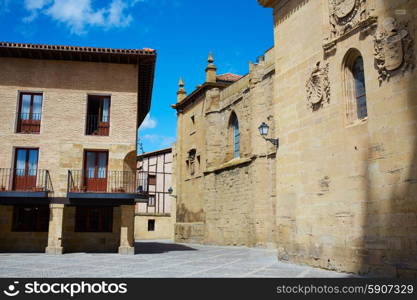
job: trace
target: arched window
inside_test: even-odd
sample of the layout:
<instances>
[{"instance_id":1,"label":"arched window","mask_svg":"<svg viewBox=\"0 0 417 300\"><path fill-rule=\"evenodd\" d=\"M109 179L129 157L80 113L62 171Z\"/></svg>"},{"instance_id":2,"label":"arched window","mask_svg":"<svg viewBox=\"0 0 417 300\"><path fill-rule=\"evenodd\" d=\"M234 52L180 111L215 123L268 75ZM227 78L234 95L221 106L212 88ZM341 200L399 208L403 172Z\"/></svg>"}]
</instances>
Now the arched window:
<instances>
[{"instance_id":1,"label":"arched window","mask_svg":"<svg viewBox=\"0 0 417 300\"><path fill-rule=\"evenodd\" d=\"M240 140L239 123L237 117L235 113L232 113L230 120L229 126L231 130L232 140L233 142L234 158L236 158L240 157Z\"/></svg>"},{"instance_id":2,"label":"arched window","mask_svg":"<svg viewBox=\"0 0 417 300\"><path fill-rule=\"evenodd\" d=\"M361 120L365 119L368 115L367 110L366 87L365 82L364 63L363 58L358 50L352 48L347 54L345 58L344 69L345 67L345 79L344 77L345 92L347 99L347 113L348 121L351 123L357 120Z\"/></svg>"},{"instance_id":3,"label":"arched window","mask_svg":"<svg viewBox=\"0 0 417 300\"><path fill-rule=\"evenodd\" d=\"M353 65L352 72L355 83L355 92L357 111L357 115L358 119L363 119L367 117L367 110L366 97L365 82L364 69L363 58L360 56L356 58L356 59Z\"/></svg>"}]
</instances>

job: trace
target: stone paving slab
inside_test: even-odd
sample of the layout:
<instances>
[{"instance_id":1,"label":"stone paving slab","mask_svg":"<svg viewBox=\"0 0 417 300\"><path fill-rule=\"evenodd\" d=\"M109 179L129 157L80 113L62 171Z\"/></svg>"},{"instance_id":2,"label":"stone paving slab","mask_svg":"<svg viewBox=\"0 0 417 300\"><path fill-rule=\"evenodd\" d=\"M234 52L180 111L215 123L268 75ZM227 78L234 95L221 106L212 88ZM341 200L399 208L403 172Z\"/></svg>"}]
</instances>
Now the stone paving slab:
<instances>
[{"instance_id":1,"label":"stone paving slab","mask_svg":"<svg viewBox=\"0 0 417 300\"><path fill-rule=\"evenodd\" d=\"M136 255L128 256L122 256L117 254L75 253L60 255L13 253L0 253L0 277L23 277L30 278L34 277L49 278L69 277L74 278L80 277L85 278L207 278L237 277L270 278L303 277L321 277L325 278L334 277L354 277L353 275L340 273L277 261L275 250L241 247L212 246L189 244L177 244L170 241L137 241L136 246Z\"/></svg>"}]
</instances>

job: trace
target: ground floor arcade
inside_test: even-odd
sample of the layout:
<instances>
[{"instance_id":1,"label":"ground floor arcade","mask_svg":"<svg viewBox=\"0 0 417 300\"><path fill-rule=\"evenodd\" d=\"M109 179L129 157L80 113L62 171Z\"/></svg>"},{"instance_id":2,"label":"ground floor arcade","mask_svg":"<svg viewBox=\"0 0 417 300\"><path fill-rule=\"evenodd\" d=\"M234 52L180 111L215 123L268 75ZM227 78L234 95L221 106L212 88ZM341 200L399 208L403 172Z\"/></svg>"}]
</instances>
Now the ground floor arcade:
<instances>
[{"instance_id":1,"label":"ground floor arcade","mask_svg":"<svg viewBox=\"0 0 417 300\"><path fill-rule=\"evenodd\" d=\"M72 205L52 203L11 203L0 205L0 252L45 252L49 254L58 254L76 252L114 252L122 254L134 254L134 204L124 205Z\"/></svg>"}]
</instances>

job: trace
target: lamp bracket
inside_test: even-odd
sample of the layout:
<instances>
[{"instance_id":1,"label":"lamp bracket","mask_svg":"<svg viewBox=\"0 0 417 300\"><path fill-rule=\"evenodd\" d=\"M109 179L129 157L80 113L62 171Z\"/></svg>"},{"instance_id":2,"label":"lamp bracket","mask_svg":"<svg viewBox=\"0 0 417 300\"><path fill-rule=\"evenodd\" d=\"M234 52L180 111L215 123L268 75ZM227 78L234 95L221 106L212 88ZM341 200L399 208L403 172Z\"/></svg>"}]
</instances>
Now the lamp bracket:
<instances>
[{"instance_id":1,"label":"lamp bracket","mask_svg":"<svg viewBox=\"0 0 417 300\"><path fill-rule=\"evenodd\" d=\"M267 138L263 137L266 141L271 142L274 146L278 148L279 146L279 139L277 139Z\"/></svg>"}]
</instances>

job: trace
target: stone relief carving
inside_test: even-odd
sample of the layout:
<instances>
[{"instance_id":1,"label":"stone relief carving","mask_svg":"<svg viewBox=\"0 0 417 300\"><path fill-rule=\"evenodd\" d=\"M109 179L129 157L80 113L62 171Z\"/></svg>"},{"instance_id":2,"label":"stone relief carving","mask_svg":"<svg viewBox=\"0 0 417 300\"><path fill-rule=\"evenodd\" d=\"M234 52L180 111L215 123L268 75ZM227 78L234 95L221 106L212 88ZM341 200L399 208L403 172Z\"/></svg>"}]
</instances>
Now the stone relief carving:
<instances>
[{"instance_id":1,"label":"stone relief carving","mask_svg":"<svg viewBox=\"0 0 417 300\"><path fill-rule=\"evenodd\" d=\"M350 32L357 28L367 28L376 23L376 17L371 17L367 8L366 0L329 0L329 6L330 36L326 41L323 47L327 52L333 49L339 39Z\"/></svg>"},{"instance_id":2,"label":"stone relief carving","mask_svg":"<svg viewBox=\"0 0 417 300\"><path fill-rule=\"evenodd\" d=\"M220 90L217 88L212 88L206 92L206 99L205 112L207 113L209 112L218 110L219 108L220 102L219 104L220 98Z\"/></svg>"},{"instance_id":3,"label":"stone relief carving","mask_svg":"<svg viewBox=\"0 0 417 300\"><path fill-rule=\"evenodd\" d=\"M314 111L318 110L326 104L330 102L330 85L328 73L329 71L329 65L328 63L323 66L322 67L321 62L318 62L312 72L306 84L307 97L308 103L308 108Z\"/></svg>"},{"instance_id":4,"label":"stone relief carving","mask_svg":"<svg viewBox=\"0 0 417 300\"><path fill-rule=\"evenodd\" d=\"M331 33L331 37L334 38L343 35L347 32L356 27L358 23L366 19L367 15L366 4L366 0L330 0L330 13Z\"/></svg>"},{"instance_id":5,"label":"stone relief carving","mask_svg":"<svg viewBox=\"0 0 417 300\"><path fill-rule=\"evenodd\" d=\"M414 69L414 41L409 26L409 22L399 22L393 18L386 18L378 31L374 36L375 64L378 71L380 85L385 80L389 80L393 75L399 71L405 73L407 70Z\"/></svg>"}]
</instances>

